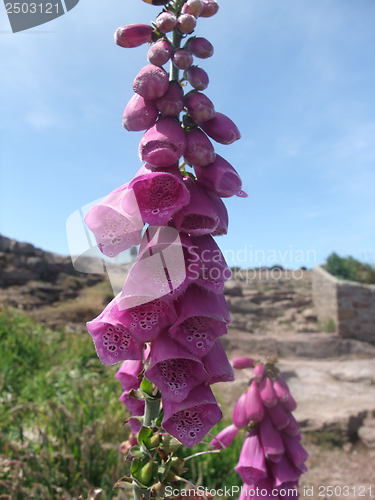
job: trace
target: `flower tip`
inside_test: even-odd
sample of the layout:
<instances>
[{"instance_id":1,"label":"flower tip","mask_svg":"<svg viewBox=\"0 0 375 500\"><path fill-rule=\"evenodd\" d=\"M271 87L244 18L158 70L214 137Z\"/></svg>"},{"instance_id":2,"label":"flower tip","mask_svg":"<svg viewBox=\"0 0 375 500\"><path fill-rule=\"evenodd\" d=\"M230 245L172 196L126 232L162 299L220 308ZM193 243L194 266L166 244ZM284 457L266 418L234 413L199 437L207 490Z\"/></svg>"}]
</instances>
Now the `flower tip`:
<instances>
[{"instance_id":1,"label":"flower tip","mask_svg":"<svg viewBox=\"0 0 375 500\"><path fill-rule=\"evenodd\" d=\"M249 197L248 196L248 194L242 190L240 190L236 193L235 193L238 197L245 198Z\"/></svg>"}]
</instances>

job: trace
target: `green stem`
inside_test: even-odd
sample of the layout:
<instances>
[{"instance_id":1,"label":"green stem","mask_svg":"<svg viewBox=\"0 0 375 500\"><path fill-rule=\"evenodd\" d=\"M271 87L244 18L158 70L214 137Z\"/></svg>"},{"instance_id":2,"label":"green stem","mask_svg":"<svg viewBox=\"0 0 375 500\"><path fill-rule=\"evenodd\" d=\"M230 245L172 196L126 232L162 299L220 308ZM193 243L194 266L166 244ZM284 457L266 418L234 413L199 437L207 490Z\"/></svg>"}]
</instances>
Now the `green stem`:
<instances>
[{"instance_id":1,"label":"green stem","mask_svg":"<svg viewBox=\"0 0 375 500\"><path fill-rule=\"evenodd\" d=\"M147 427L151 426L151 422L158 417L159 413L160 403L160 399L148 399L148 397L145 401L145 411L143 419L143 424L146 428Z\"/></svg>"},{"instance_id":2,"label":"green stem","mask_svg":"<svg viewBox=\"0 0 375 500\"><path fill-rule=\"evenodd\" d=\"M174 51L180 48L181 40L182 38L177 29L174 29L173 32L173 42L172 40L173 45L173 49ZM171 64L170 79L171 80L179 80L179 69L175 66L174 65L172 61L171 60L170 66Z\"/></svg>"}]
</instances>

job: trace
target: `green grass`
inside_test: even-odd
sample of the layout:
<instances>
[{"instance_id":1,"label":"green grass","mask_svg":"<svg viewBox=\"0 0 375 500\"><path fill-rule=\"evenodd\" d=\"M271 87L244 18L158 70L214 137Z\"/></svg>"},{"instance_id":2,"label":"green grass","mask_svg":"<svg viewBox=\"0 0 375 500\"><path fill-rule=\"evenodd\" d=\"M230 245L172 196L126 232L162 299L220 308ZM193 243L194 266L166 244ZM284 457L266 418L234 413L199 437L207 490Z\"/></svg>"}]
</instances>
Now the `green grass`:
<instances>
[{"instance_id":1,"label":"green grass","mask_svg":"<svg viewBox=\"0 0 375 500\"><path fill-rule=\"evenodd\" d=\"M345 258L341 257L334 252L327 257L327 262L325 267L326 271L340 279L355 281L367 284L375 284L375 268L369 264L365 264L349 256Z\"/></svg>"}]
</instances>

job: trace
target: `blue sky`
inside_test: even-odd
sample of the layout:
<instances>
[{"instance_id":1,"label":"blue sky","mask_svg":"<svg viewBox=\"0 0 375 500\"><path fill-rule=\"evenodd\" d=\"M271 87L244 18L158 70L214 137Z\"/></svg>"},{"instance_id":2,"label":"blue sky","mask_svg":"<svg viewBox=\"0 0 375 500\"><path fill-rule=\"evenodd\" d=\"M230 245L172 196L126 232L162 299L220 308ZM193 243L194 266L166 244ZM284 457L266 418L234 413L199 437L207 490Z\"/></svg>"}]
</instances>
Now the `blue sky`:
<instances>
[{"instance_id":1,"label":"blue sky","mask_svg":"<svg viewBox=\"0 0 375 500\"><path fill-rule=\"evenodd\" d=\"M221 0L219 12L214 18L198 20L196 34L207 37L216 47L212 59L197 62L210 74L210 84L206 92L218 110L230 116L241 130L243 139L229 146L217 146L216 151L230 161L241 175L248 198L226 200L230 216L229 235L217 239L221 249L244 266L280 263L292 267L322 263L331 251L375 263L374 223L375 219L375 2L368 0L282 0L236 0ZM105 2L82 1L67 14L49 23L18 34L12 34L4 6L0 5L0 50L2 65L0 113L0 233L61 254L69 253L65 225L67 218L79 208L103 196L132 178L141 165L138 155L138 143L143 133L127 133L121 126L122 111L132 95L132 80L146 63L147 46L124 50L114 45L113 34L117 27L135 22L149 23L160 10L137 0L109 0Z\"/></svg>"}]
</instances>

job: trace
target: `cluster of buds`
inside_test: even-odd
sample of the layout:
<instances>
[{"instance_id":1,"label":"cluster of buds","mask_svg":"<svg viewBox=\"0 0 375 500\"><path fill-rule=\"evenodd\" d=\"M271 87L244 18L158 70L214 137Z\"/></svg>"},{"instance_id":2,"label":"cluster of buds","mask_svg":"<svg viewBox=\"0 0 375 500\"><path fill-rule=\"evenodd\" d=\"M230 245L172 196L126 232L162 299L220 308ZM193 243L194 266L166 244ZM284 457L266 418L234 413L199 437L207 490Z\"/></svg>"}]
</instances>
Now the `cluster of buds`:
<instances>
[{"instance_id":1,"label":"cluster of buds","mask_svg":"<svg viewBox=\"0 0 375 500\"><path fill-rule=\"evenodd\" d=\"M167 4L152 26L138 24L121 27L115 33L116 44L132 48L149 42L148 63L135 77L133 85L134 95L126 106L123 116L123 125L129 131L145 130L139 145L139 155L144 164L132 180L116 189L90 210L84 219L104 256L113 257L134 245L140 245L137 259L127 277L122 290L97 318L87 324L98 354L104 364L124 363L117 375L125 389L121 399L132 414L131 424L133 433L142 432L137 418L144 413L144 426L152 426L158 421L160 398L163 412L160 427L189 448L196 445L223 416L210 387L213 383L234 380L234 374L219 338L226 333L231 318L223 295L224 283L231 273L213 237L227 233L228 215L222 199L234 195L245 197L239 175L225 159L216 154L209 137L222 144L230 144L240 138L238 128L228 117L215 111L213 104L207 96L199 91L208 87L208 77L204 70L193 65L193 57L206 58L213 54L212 44L203 37L187 37L195 28L198 17L210 17L218 11L216 0L174 0ZM183 81L189 82L194 88L184 96ZM162 67L170 60L171 66L170 74ZM179 80L179 69L186 71ZM186 38L186 44L181 49L181 41ZM194 173L186 171L188 167L194 168ZM172 31L173 40L166 35Z\"/></svg>"},{"instance_id":2,"label":"cluster of buds","mask_svg":"<svg viewBox=\"0 0 375 500\"><path fill-rule=\"evenodd\" d=\"M297 405L288 388L275 365L276 359L269 359L266 363L256 362L251 358L242 357L232 359L232 366L237 369L253 368L250 384L247 390L241 395L236 404L233 415L233 423L218 434L211 444L215 448L219 449L229 446L242 428L247 432L240 455L238 465L234 468L244 482L239 500L244 500L248 498L279 498L278 493L282 490L288 491L298 487L298 482L301 474L307 470L304 463L308 457L307 452L300 443L301 437L299 426L292 413ZM289 495L294 497L298 495Z\"/></svg>"}]
</instances>

